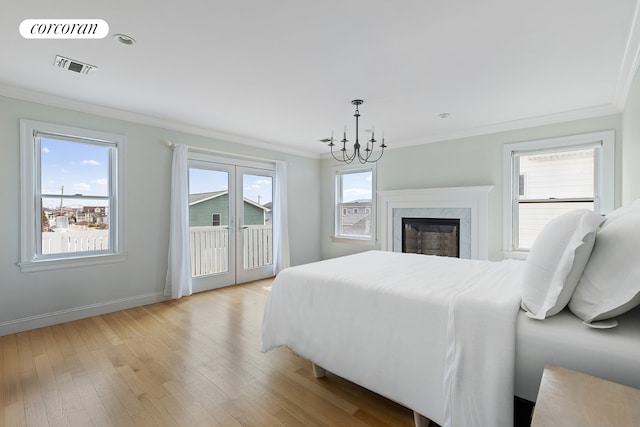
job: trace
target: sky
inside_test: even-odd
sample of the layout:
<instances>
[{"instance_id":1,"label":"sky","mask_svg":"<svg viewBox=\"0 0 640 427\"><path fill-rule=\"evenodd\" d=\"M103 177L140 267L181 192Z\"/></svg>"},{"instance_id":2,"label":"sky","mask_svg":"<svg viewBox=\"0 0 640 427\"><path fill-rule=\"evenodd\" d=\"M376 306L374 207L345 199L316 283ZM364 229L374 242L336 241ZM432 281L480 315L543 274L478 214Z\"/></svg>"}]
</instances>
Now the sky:
<instances>
[{"instance_id":1,"label":"sky","mask_svg":"<svg viewBox=\"0 0 640 427\"><path fill-rule=\"evenodd\" d=\"M104 146L42 138L41 143L41 193L56 196L42 199L44 206L51 208L58 207L61 201L59 194L70 195L81 194L85 196L108 196L109 149ZM228 190L228 174L224 172L190 168L190 193L196 193ZM244 174L244 196L249 199L262 205L272 201L272 177ZM94 199L80 201L76 199L62 199L63 206L77 206L82 203L93 206L105 205L104 201Z\"/></svg>"},{"instance_id":2,"label":"sky","mask_svg":"<svg viewBox=\"0 0 640 427\"><path fill-rule=\"evenodd\" d=\"M343 202L348 202L365 199L372 200L372 175L370 171L365 172L342 174L343 198Z\"/></svg>"},{"instance_id":3,"label":"sky","mask_svg":"<svg viewBox=\"0 0 640 427\"><path fill-rule=\"evenodd\" d=\"M41 194L62 195L70 195L81 194L87 196L108 196L109 161L108 163L109 149L104 146L48 139L42 138L41 143ZM43 203L45 207L54 207L60 205L60 197L44 199ZM72 206L80 204L78 199L64 199L63 206ZM87 205L106 205L104 201L92 200L83 202Z\"/></svg>"},{"instance_id":4,"label":"sky","mask_svg":"<svg viewBox=\"0 0 640 427\"><path fill-rule=\"evenodd\" d=\"M64 186L64 195L81 194L87 196L108 196L108 148L104 146L47 139L41 139L41 182L43 194L60 195ZM228 173L202 169L190 168L189 176L190 194L228 190ZM243 193L245 198L263 205L272 201L273 181L271 177L245 174L243 178ZM343 174L343 202L364 199L371 199L371 172ZM60 197L52 197L43 200L45 207L53 208L60 205ZM64 206L78 205L78 199L67 199L62 201ZM99 200L84 201L84 204L97 206L106 204Z\"/></svg>"},{"instance_id":5,"label":"sky","mask_svg":"<svg viewBox=\"0 0 640 427\"><path fill-rule=\"evenodd\" d=\"M198 193L228 190L228 174L225 172L201 169L190 168L190 193L194 194ZM372 175L370 171L365 172L345 174L343 176L343 202L366 199L372 200ZM272 201L272 178L263 176L251 175L243 175L244 187L243 186L244 197L249 199L262 205Z\"/></svg>"},{"instance_id":6,"label":"sky","mask_svg":"<svg viewBox=\"0 0 640 427\"><path fill-rule=\"evenodd\" d=\"M228 172L217 171L205 169L189 168L189 190L191 194L220 191L228 190ZM272 177L243 174L243 193L244 197L262 205L272 201L273 186Z\"/></svg>"}]
</instances>

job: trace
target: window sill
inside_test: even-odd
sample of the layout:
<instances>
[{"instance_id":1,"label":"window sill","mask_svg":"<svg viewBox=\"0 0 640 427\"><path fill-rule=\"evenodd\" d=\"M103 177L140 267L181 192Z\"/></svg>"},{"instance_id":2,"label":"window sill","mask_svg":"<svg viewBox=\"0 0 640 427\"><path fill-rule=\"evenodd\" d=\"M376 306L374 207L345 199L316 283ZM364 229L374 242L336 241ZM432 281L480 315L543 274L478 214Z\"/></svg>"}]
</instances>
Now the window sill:
<instances>
[{"instance_id":1,"label":"window sill","mask_svg":"<svg viewBox=\"0 0 640 427\"><path fill-rule=\"evenodd\" d=\"M32 272L53 270L75 268L115 263L125 261L127 257L127 253L123 253L119 254L101 255L85 257L58 259L51 259L25 262L17 263L23 273Z\"/></svg>"},{"instance_id":2,"label":"window sill","mask_svg":"<svg viewBox=\"0 0 640 427\"><path fill-rule=\"evenodd\" d=\"M340 237L332 236L331 238L332 242L339 243L345 243L363 245L367 245L372 246L376 244L376 241L373 239L349 238L351 237Z\"/></svg>"}]
</instances>

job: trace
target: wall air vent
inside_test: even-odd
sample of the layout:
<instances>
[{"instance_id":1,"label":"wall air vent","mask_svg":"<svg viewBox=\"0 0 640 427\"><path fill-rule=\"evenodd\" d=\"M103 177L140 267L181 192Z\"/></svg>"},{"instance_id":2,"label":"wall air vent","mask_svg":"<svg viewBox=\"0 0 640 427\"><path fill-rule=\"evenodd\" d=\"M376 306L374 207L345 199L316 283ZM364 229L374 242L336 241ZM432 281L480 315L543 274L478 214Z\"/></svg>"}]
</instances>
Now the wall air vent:
<instances>
[{"instance_id":1,"label":"wall air vent","mask_svg":"<svg viewBox=\"0 0 640 427\"><path fill-rule=\"evenodd\" d=\"M56 55L54 66L67 70L86 75L92 72L98 68L95 66L91 65L78 61L58 55Z\"/></svg>"}]
</instances>

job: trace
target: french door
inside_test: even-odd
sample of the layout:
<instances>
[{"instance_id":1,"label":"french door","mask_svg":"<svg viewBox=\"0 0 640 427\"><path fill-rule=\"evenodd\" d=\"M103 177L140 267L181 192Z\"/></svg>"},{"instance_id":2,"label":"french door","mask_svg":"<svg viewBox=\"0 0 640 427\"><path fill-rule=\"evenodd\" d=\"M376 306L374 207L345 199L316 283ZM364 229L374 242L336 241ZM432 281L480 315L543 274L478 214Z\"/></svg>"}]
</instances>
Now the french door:
<instances>
[{"instance_id":1,"label":"french door","mask_svg":"<svg viewBox=\"0 0 640 427\"><path fill-rule=\"evenodd\" d=\"M273 198L275 175L274 170L250 165L239 165L192 158L189 162L189 221L191 268L194 292L202 291L273 276Z\"/></svg>"}]
</instances>

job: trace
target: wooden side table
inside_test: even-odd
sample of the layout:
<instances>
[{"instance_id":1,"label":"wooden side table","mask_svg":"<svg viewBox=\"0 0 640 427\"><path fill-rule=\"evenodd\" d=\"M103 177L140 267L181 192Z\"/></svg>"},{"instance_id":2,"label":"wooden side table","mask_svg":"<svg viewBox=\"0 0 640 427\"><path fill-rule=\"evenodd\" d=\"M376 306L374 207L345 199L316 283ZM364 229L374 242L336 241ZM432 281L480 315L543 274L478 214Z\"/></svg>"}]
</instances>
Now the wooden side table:
<instances>
[{"instance_id":1,"label":"wooden side table","mask_svg":"<svg viewBox=\"0 0 640 427\"><path fill-rule=\"evenodd\" d=\"M546 365L543 374L532 419L531 427L561 426L565 427L576 426L596 426L600 427L611 426L640 426L640 390L557 366Z\"/></svg>"}]
</instances>

